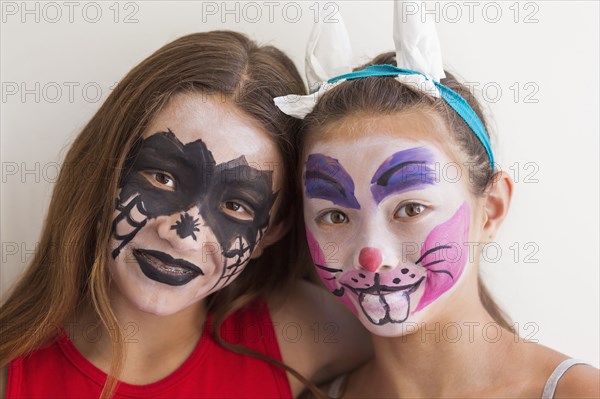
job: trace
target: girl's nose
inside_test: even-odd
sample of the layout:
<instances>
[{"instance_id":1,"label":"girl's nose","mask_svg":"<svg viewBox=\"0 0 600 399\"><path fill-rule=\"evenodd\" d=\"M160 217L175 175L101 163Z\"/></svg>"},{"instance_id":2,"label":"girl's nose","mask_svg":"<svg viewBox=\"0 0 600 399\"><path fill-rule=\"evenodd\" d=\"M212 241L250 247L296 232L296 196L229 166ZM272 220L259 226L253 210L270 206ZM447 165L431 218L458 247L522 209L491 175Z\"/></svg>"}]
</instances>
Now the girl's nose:
<instances>
[{"instance_id":1,"label":"girl's nose","mask_svg":"<svg viewBox=\"0 0 600 399\"><path fill-rule=\"evenodd\" d=\"M370 247L365 247L360 250L359 256L359 263L361 267L370 272L374 272L381 266L382 262L382 255L380 250L376 248Z\"/></svg>"},{"instance_id":2,"label":"girl's nose","mask_svg":"<svg viewBox=\"0 0 600 399\"><path fill-rule=\"evenodd\" d=\"M192 210L173 215L163 218L158 228L158 236L164 240L168 241L173 248L179 251L194 251L199 249L203 244L207 237L203 234L206 227L202 226L201 219L198 212L193 212Z\"/></svg>"}]
</instances>

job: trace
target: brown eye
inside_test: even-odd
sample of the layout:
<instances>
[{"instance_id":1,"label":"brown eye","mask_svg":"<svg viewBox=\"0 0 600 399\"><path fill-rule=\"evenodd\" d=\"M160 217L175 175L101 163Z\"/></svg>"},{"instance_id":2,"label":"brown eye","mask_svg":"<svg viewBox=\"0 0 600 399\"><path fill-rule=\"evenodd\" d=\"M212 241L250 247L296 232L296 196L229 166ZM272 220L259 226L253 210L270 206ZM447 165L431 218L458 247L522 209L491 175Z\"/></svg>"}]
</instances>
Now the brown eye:
<instances>
[{"instance_id":1,"label":"brown eye","mask_svg":"<svg viewBox=\"0 0 600 399\"><path fill-rule=\"evenodd\" d=\"M163 189L169 191L174 191L176 188L175 179L169 174L164 172L154 171L144 171L140 173L153 185L158 188Z\"/></svg>"},{"instance_id":2,"label":"brown eye","mask_svg":"<svg viewBox=\"0 0 600 399\"><path fill-rule=\"evenodd\" d=\"M251 207L240 202L231 200L227 200L229 201L225 201L221 204L221 208L224 213L236 219L244 221L251 221L254 217L254 213Z\"/></svg>"},{"instance_id":3,"label":"brown eye","mask_svg":"<svg viewBox=\"0 0 600 399\"><path fill-rule=\"evenodd\" d=\"M232 201L229 201L225 202L225 208L230 210L237 211L242 207L241 205Z\"/></svg>"},{"instance_id":4,"label":"brown eye","mask_svg":"<svg viewBox=\"0 0 600 399\"><path fill-rule=\"evenodd\" d=\"M174 182L172 178L166 174L158 172L157 171L154 175L155 180L159 183L170 187L174 187Z\"/></svg>"},{"instance_id":5,"label":"brown eye","mask_svg":"<svg viewBox=\"0 0 600 399\"><path fill-rule=\"evenodd\" d=\"M415 217L423 213L427 208L426 206L418 203L409 203L402 206L395 212L394 217L399 218L410 218Z\"/></svg>"},{"instance_id":6,"label":"brown eye","mask_svg":"<svg viewBox=\"0 0 600 399\"><path fill-rule=\"evenodd\" d=\"M329 211L325 213L319 217L319 221L326 224L339 224L348 223L349 219L348 219L347 215L340 211L334 210L333 211Z\"/></svg>"}]
</instances>

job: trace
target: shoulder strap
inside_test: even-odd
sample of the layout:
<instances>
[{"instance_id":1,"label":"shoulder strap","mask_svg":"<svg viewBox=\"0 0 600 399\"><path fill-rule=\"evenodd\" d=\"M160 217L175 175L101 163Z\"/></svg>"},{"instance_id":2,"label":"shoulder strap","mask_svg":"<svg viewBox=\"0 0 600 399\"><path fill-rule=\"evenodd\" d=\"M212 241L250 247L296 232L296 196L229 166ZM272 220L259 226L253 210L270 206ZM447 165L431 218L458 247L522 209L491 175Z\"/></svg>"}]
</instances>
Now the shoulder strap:
<instances>
[{"instance_id":1,"label":"shoulder strap","mask_svg":"<svg viewBox=\"0 0 600 399\"><path fill-rule=\"evenodd\" d=\"M330 386L328 393L328 396L333 399L340 399L345 389L346 382L348 375L349 374L342 374L334 380Z\"/></svg>"},{"instance_id":2,"label":"shoulder strap","mask_svg":"<svg viewBox=\"0 0 600 399\"><path fill-rule=\"evenodd\" d=\"M560 379L567 370L574 365L579 364L587 364L584 361L576 359L566 359L558 365L550 376L545 385L542 395L542 399L552 399L554 396L557 384Z\"/></svg>"}]
</instances>

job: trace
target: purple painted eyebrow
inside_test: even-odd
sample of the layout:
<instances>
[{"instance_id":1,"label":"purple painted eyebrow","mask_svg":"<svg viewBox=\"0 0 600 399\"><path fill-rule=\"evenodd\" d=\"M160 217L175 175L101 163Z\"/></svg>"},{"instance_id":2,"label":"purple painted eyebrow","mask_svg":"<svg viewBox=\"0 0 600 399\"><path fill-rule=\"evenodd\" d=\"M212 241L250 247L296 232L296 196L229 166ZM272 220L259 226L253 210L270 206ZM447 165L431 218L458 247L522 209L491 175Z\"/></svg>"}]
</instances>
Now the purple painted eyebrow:
<instances>
[{"instance_id":1,"label":"purple painted eyebrow","mask_svg":"<svg viewBox=\"0 0 600 399\"><path fill-rule=\"evenodd\" d=\"M429 150L424 147L419 147L397 152L383 162L374 175L371 181L371 192L376 202L379 203L385 198L390 195L416 189L421 189L428 185L435 185L435 174L432 166L434 162L434 156Z\"/></svg>"},{"instance_id":2,"label":"purple painted eyebrow","mask_svg":"<svg viewBox=\"0 0 600 399\"><path fill-rule=\"evenodd\" d=\"M341 165L338 160L321 154L310 154L305 165L304 183L307 196L310 198L317 198L327 200L337 205L360 210L360 206L354 194L355 185L352 179L345 169Z\"/></svg>"}]
</instances>

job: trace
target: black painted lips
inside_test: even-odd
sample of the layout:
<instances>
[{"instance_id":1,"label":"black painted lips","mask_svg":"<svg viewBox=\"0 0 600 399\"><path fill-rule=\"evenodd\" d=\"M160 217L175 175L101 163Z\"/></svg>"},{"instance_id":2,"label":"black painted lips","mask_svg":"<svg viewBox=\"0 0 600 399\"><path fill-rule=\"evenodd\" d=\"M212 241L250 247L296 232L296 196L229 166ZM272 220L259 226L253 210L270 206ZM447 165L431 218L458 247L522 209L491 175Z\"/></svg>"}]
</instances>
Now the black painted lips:
<instances>
[{"instance_id":1,"label":"black painted lips","mask_svg":"<svg viewBox=\"0 0 600 399\"><path fill-rule=\"evenodd\" d=\"M197 266L189 262L182 259L176 259L163 252L152 250L134 249L132 252L138 263L143 273L149 278L158 282L173 286L179 286L184 285L200 275L204 275L201 269Z\"/></svg>"}]
</instances>

